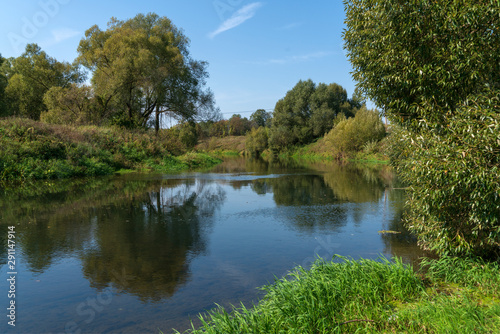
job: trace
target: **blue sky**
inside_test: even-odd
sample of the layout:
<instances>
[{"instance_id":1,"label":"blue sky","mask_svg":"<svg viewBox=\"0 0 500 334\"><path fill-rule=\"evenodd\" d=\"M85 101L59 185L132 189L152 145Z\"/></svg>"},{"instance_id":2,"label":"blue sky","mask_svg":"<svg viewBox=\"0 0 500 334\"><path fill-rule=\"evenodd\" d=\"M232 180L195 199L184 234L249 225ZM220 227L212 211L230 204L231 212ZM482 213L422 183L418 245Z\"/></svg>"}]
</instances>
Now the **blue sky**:
<instances>
[{"instance_id":1,"label":"blue sky","mask_svg":"<svg viewBox=\"0 0 500 334\"><path fill-rule=\"evenodd\" d=\"M77 47L86 30L96 23L103 30L112 16L123 20L133 17L137 14L153 12L169 18L191 41L190 50L194 59L208 61L210 77L208 83L225 118L229 118L235 112L247 117L258 108L272 109L277 101L300 80L311 79L315 82L338 83L351 95L355 84L350 76L351 67L342 48L342 31L344 27L344 8L341 0L319 0L312 2L293 0L284 1L278 0L259 1L243 0L148 0L137 1L55 0L22 0L3 3L0 15L0 52L3 57L20 56L26 43L37 43L51 56L61 61L73 61L77 55Z\"/></svg>"}]
</instances>

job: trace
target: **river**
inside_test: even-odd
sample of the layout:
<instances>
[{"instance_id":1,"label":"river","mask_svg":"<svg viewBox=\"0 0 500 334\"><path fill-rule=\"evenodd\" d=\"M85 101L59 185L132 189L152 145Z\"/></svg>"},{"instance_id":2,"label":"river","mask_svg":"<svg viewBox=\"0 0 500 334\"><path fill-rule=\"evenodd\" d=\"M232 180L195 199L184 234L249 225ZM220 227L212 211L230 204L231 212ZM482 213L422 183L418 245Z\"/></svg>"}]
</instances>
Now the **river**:
<instances>
[{"instance_id":1,"label":"river","mask_svg":"<svg viewBox=\"0 0 500 334\"><path fill-rule=\"evenodd\" d=\"M307 267L318 257L329 259L335 254L353 257L376 258L381 255L402 257L405 262L413 263L423 254L401 224L404 195L390 169L381 165L363 166L288 162L274 163L242 158L230 158L209 171L171 175L159 174L132 174L91 179L34 182L0 187L0 240L6 246L9 227L15 228L15 297L7 300L9 271L7 247L0 249L0 289L3 313L0 332L25 333L147 333L170 333L173 327L181 331L189 328L191 319L198 325L197 314L219 305L225 306L256 303L263 294L257 287L270 283L297 265ZM16 304L16 327L7 324L7 308L13 298ZM400 233L378 233L383 230L392 230Z\"/></svg>"}]
</instances>

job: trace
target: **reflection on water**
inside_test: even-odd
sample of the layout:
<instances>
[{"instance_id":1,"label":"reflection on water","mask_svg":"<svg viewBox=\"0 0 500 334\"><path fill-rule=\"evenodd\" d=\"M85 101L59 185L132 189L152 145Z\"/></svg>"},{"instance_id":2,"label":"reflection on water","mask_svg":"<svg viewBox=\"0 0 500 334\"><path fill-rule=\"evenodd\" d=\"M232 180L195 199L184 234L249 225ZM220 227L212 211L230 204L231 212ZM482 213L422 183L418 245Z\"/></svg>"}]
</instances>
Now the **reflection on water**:
<instances>
[{"instance_id":1,"label":"reflection on water","mask_svg":"<svg viewBox=\"0 0 500 334\"><path fill-rule=\"evenodd\" d=\"M64 332L68 323L77 324L81 332L153 332L187 328L189 319L217 303L224 305L254 301L261 295L254 288L270 281L295 265L308 265L316 255L329 257L336 253L354 257L401 256L407 262L414 262L422 253L400 222L404 198L403 190L393 190L396 181L390 169L384 166L362 167L312 163L306 165L295 162L267 162L255 159L233 158L215 167L211 172L176 175L141 174L85 180L48 182L18 185L5 185L0 191L0 237L5 245L8 225L16 225L19 268L24 292L19 292L19 317L24 319L16 329L20 332ZM110 290L113 296L109 307L95 308L93 319L82 317L81 302ZM2 275L6 275L6 248L0 248ZM399 234L378 234L382 229L403 232ZM7 330L1 323L0 332Z\"/></svg>"}]
</instances>

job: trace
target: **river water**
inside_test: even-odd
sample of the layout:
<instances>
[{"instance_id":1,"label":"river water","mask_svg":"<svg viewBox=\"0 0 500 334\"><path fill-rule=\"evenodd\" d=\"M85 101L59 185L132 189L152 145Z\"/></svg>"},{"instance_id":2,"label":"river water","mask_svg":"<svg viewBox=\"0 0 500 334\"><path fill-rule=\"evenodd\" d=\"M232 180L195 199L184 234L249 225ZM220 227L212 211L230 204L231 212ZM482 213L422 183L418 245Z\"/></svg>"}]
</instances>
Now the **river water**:
<instances>
[{"instance_id":1,"label":"river water","mask_svg":"<svg viewBox=\"0 0 500 334\"><path fill-rule=\"evenodd\" d=\"M329 259L335 254L358 258L371 258L397 256L412 264L423 254L401 224L404 195L389 167L286 162L276 163L233 157L209 171L171 175L159 174L138 174L69 181L47 181L0 187L0 240L6 246L9 228L15 226L15 298L8 298L10 272L6 247L0 249L0 292L3 312L0 333L151 333L171 333L173 328L182 331L190 327L191 320L198 325L197 315L214 307L216 303L225 306L256 303L263 294L257 287L270 283L297 265L307 267L318 257ZM16 327L7 324L7 308L11 300L16 302ZM378 233L383 230L392 230L400 233Z\"/></svg>"}]
</instances>

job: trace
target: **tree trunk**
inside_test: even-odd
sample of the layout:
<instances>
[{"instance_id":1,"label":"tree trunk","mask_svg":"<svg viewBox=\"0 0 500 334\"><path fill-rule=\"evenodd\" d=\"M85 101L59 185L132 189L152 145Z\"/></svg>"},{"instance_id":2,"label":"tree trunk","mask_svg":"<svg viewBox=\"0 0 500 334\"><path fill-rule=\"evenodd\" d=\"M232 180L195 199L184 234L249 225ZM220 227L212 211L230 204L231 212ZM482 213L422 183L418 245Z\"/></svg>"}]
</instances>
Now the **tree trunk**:
<instances>
[{"instance_id":1,"label":"tree trunk","mask_svg":"<svg viewBox=\"0 0 500 334\"><path fill-rule=\"evenodd\" d=\"M155 132L157 136L159 132L160 123L159 125L160 120L159 117L160 114L159 109L159 105L156 106L155 115Z\"/></svg>"}]
</instances>

